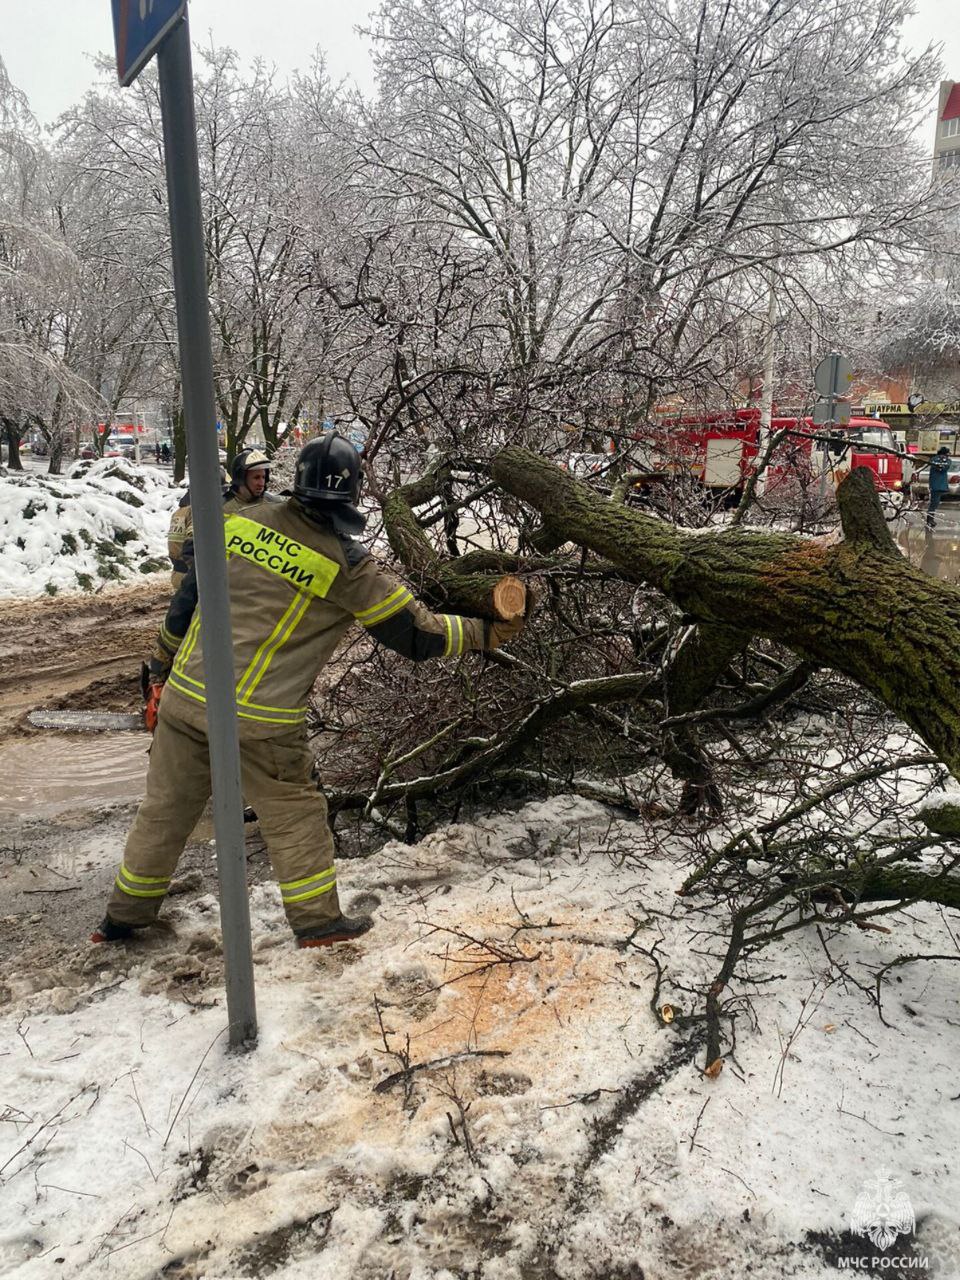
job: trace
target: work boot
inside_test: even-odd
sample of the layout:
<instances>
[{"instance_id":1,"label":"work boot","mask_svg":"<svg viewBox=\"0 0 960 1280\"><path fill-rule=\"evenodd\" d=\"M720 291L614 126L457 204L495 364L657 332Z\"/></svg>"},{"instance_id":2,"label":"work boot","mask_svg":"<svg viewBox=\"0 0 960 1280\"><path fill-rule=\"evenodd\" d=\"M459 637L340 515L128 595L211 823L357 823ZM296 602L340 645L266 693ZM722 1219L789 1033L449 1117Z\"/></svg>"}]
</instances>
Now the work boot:
<instances>
[{"instance_id":1,"label":"work boot","mask_svg":"<svg viewBox=\"0 0 960 1280\"><path fill-rule=\"evenodd\" d=\"M353 941L371 929L374 922L371 916L365 915L350 917L342 915L324 925L315 927L296 934L298 947L303 948L325 947L336 943Z\"/></svg>"},{"instance_id":2,"label":"work boot","mask_svg":"<svg viewBox=\"0 0 960 1280\"><path fill-rule=\"evenodd\" d=\"M107 942L112 943L126 941L134 935L134 928L129 925L112 921L107 914L102 922L90 936L90 942L95 943L102 943Z\"/></svg>"}]
</instances>

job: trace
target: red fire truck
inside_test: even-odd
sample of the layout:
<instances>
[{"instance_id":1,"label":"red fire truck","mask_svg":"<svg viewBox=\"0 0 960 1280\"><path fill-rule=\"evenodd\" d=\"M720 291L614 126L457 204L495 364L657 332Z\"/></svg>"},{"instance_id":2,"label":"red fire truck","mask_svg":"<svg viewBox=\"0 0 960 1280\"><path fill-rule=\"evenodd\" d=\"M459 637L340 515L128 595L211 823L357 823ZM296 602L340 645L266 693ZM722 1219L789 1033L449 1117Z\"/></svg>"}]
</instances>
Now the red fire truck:
<instances>
[{"instance_id":1,"label":"red fire truck","mask_svg":"<svg viewBox=\"0 0 960 1280\"><path fill-rule=\"evenodd\" d=\"M775 416L771 422L771 433L786 433L774 451L767 473L767 493L816 480L825 464L832 483L837 484L853 467L866 466L873 472L878 491L897 494L908 486L911 468L903 446L898 444L889 428L876 418L852 417L847 427L816 427L810 418ZM754 408L702 415L665 418L654 427L636 435L650 471L660 474L689 474L711 491L738 491L754 469L759 451L760 411ZM830 435L829 446L812 437Z\"/></svg>"}]
</instances>

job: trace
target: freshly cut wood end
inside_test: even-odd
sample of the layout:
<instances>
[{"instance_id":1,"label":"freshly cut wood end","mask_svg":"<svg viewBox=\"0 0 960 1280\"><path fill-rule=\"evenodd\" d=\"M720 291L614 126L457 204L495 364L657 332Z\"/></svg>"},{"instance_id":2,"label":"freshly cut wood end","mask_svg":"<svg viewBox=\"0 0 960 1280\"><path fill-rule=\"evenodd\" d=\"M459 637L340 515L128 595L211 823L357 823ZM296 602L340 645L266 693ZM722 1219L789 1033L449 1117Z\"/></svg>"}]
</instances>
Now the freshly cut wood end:
<instances>
[{"instance_id":1,"label":"freshly cut wood end","mask_svg":"<svg viewBox=\"0 0 960 1280\"><path fill-rule=\"evenodd\" d=\"M527 595L526 588L523 582L515 576L507 575L500 579L493 591L493 605L499 617L508 622L524 615L526 609Z\"/></svg>"}]
</instances>

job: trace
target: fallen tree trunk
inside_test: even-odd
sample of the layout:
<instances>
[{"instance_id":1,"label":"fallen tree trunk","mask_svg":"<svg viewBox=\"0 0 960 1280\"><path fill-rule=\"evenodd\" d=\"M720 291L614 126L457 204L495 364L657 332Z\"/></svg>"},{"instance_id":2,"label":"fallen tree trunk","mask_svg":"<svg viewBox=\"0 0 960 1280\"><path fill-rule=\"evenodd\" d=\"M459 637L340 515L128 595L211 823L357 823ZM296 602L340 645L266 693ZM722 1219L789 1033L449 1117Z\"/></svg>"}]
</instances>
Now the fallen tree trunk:
<instances>
[{"instance_id":1,"label":"fallen tree trunk","mask_svg":"<svg viewBox=\"0 0 960 1280\"><path fill-rule=\"evenodd\" d=\"M791 648L807 663L835 668L872 692L918 734L956 775L960 775L960 590L914 568L898 551L884 522L868 468L856 468L837 490L845 541L834 545L793 535L749 532L738 529L694 534L602 499L539 455L511 446L496 456L491 473L502 488L535 508L553 532L604 557L656 587L697 622L731 627L775 640Z\"/></svg>"},{"instance_id":2,"label":"fallen tree trunk","mask_svg":"<svg viewBox=\"0 0 960 1280\"><path fill-rule=\"evenodd\" d=\"M504 574L511 574L521 567L528 571L553 567L557 562L544 559L532 562L491 550L478 551L454 558L441 556L432 545L415 513L415 509L443 495L448 482L448 468L441 466L420 479L395 489L383 499L382 506L385 530L392 549L412 576L417 579L417 587L430 602L439 607L455 609L467 615L495 619L499 616L493 602L493 591Z\"/></svg>"}]
</instances>

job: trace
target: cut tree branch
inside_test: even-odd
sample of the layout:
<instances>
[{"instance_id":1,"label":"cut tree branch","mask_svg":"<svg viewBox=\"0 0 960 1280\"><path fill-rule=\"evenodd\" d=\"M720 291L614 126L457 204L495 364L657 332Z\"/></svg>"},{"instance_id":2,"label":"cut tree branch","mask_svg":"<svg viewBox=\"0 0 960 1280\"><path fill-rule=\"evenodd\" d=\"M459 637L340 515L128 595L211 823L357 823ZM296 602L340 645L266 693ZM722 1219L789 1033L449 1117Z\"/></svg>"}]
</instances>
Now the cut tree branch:
<instances>
[{"instance_id":1,"label":"cut tree branch","mask_svg":"<svg viewBox=\"0 0 960 1280\"><path fill-rule=\"evenodd\" d=\"M838 670L872 693L909 725L955 774L960 772L960 588L930 577L897 553L883 522L869 469L856 467L842 482L837 495L847 539L835 546L789 534L746 532L739 529L693 534L636 511L604 502L588 488L537 455L512 445L496 456L491 473L504 489L534 507L547 522L573 540L654 585L697 622L741 629L787 645L806 662Z\"/></svg>"}]
</instances>

